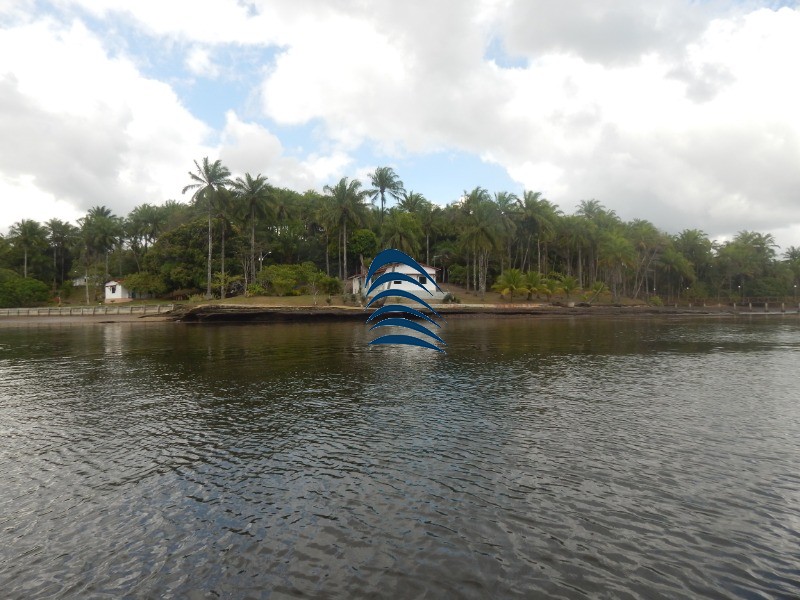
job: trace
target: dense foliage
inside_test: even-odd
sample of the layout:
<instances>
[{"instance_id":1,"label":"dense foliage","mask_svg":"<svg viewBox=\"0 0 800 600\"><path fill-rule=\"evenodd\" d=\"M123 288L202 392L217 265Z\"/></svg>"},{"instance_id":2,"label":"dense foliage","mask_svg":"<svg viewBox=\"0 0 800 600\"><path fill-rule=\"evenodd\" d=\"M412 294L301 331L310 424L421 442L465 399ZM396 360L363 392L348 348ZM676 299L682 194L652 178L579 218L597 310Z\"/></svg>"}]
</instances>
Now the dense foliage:
<instances>
[{"instance_id":1,"label":"dense foliage","mask_svg":"<svg viewBox=\"0 0 800 600\"><path fill-rule=\"evenodd\" d=\"M108 278L126 278L136 291L158 295L294 294L313 290L327 294L343 290L346 279L365 268L373 256L384 247L398 248L441 270L441 278L479 292L494 288L510 299L537 296L597 296L597 290L608 290L616 300L625 297L656 303L700 300L739 301L749 298L795 298L800 280L800 249L791 247L780 257L772 234L744 231L724 242L711 241L705 232L691 228L671 236L644 219L625 222L595 199L582 201L573 214L565 214L538 192L526 191L520 196L503 191L492 194L481 187L465 192L458 201L440 207L415 191L406 191L398 175L389 167L379 167L364 187L357 179L344 178L325 187L323 194L274 188L262 174L233 178L222 162L205 159L187 174L187 203L142 204L123 217L102 206L92 208L76 225L53 219L43 224L28 219L15 223L6 237L0 236L0 267L14 272L15 280L4 270L3 302L32 303L42 300L41 288L24 280L45 282L52 298L75 278L82 278L87 303L96 298Z\"/></svg>"}]
</instances>

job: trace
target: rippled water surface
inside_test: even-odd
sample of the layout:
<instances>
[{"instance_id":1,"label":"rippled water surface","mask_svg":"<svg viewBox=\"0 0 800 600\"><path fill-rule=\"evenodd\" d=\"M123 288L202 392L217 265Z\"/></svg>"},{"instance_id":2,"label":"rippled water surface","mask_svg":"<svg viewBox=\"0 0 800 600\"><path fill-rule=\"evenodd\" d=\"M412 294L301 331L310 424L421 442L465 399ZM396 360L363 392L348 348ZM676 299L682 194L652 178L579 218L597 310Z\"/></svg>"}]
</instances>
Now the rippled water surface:
<instances>
[{"instance_id":1,"label":"rippled water surface","mask_svg":"<svg viewBox=\"0 0 800 600\"><path fill-rule=\"evenodd\" d=\"M451 319L444 329L447 355L410 347L368 347L363 324L208 326L170 323L0 326L0 596L14 598L156 597L509 598L590 598L798 597L800 589L800 319L787 316L728 320L621 320Z\"/></svg>"}]
</instances>

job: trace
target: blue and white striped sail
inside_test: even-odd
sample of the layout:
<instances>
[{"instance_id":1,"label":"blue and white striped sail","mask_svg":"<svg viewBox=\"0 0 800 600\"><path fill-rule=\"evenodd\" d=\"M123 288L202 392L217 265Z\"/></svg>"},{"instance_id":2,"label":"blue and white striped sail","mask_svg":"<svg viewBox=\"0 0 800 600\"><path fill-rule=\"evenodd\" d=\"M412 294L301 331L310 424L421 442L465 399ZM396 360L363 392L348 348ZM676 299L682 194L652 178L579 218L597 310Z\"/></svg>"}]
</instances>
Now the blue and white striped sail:
<instances>
[{"instance_id":1,"label":"blue and white striped sail","mask_svg":"<svg viewBox=\"0 0 800 600\"><path fill-rule=\"evenodd\" d=\"M391 287L392 282L403 282L420 288L420 294L425 293L433 297L432 292L417 279L409 275L395 271L388 271L371 280L381 268L389 265L400 264L405 265L422 276L424 281L430 281L441 294L441 289L421 265L408 255L396 249L387 249L378 254L370 265L365 282L368 286L367 297L383 286L387 288L374 294L367 304L367 308L382 300L385 302L390 298L394 297L418 303L419 307L428 311L437 318L444 320L441 316L430 304L413 292L407 290ZM384 304L367 319L368 323L379 317L385 317L372 325L370 331L383 327L395 327L405 332L416 332L425 337L400 333L385 334L371 341L370 345L393 344L414 346L444 352L437 344L446 345L442 338L422 324L403 315L416 317L437 327L441 327L435 320L418 309L404 304Z\"/></svg>"}]
</instances>

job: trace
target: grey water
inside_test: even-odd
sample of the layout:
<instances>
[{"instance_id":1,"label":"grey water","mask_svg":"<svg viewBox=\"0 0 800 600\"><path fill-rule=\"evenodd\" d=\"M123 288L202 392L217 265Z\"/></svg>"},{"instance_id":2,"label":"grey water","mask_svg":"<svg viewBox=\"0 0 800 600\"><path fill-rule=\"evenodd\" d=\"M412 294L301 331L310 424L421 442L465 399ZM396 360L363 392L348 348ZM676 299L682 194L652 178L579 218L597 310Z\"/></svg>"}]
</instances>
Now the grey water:
<instances>
[{"instance_id":1,"label":"grey water","mask_svg":"<svg viewBox=\"0 0 800 600\"><path fill-rule=\"evenodd\" d=\"M199 326L170 323L0 324L0 598L793 598L800 594L800 318L787 317L628 319L451 318L442 329L447 353L402 346L368 347L369 335L362 323Z\"/></svg>"}]
</instances>

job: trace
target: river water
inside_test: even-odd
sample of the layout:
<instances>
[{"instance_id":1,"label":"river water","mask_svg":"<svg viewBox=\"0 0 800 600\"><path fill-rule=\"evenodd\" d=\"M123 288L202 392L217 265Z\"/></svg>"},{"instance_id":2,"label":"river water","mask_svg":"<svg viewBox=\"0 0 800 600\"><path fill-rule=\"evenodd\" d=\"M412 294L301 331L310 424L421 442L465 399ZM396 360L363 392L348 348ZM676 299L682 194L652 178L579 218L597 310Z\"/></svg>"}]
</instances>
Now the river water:
<instances>
[{"instance_id":1,"label":"river water","mask_svg":"<svg viewBox=\"0 0 800 600\"><path fill-rule=\"evenodd\" d=\"M453 318L441 329L448 353L403 346L366 347L370 337L361 322L307 325L69 324L0 325L0 596L7 598L287 598L788 598L800 596L800 318L788 315L738 318L554 320Z\"/></svg>"}]
</instances>

